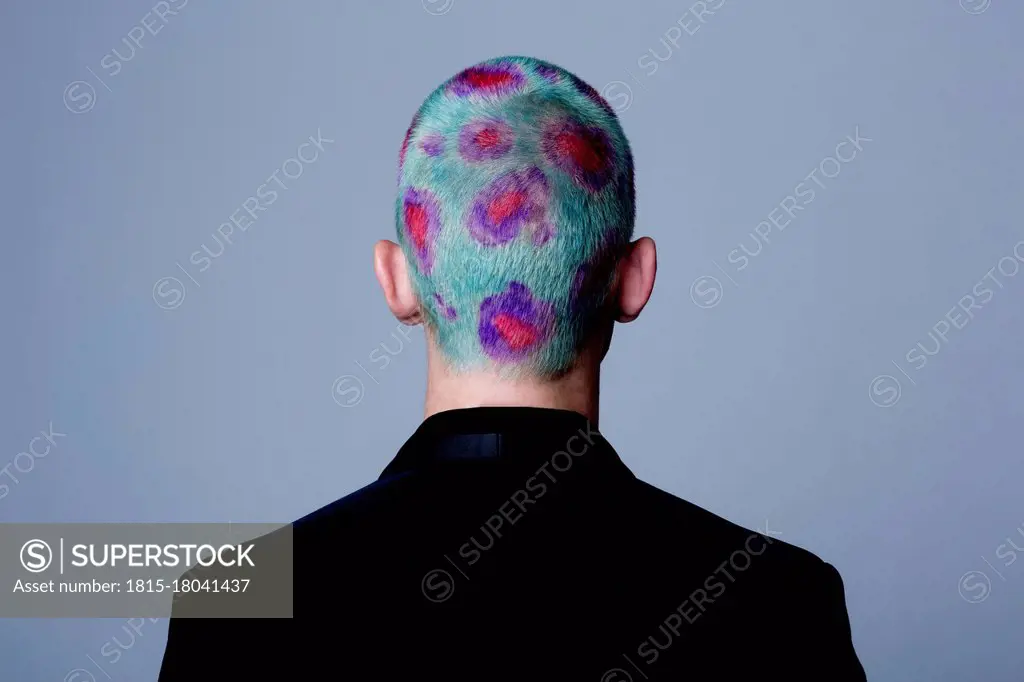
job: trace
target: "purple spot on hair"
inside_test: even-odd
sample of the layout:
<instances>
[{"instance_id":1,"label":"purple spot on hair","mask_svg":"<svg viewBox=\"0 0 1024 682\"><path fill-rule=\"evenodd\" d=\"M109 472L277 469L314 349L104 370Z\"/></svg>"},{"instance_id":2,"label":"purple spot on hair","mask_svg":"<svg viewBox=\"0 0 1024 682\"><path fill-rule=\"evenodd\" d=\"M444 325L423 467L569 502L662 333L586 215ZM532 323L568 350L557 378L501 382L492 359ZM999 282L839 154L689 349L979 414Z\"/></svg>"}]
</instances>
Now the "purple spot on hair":
<instances>
[{"instance_id":1,"label":"purple spot on hair","mask_svg":"<svg viewBox=\"0 0 1024 682\"><path fill-rule=\"evenodd\" d=\"M588 263L584 262L579 265L574 276L573 282L571 287L570 304L571 309L575 312L579 308L579 304L588 272L591 269Z\"/></svg>"},{"instance_id":2,"label":"purple spot on hair","mask_svg":"<svg viewBox=\"0 0 1024 682\"><path fill-rule=\"evenodd\" d=\"M632 206L635 201L634 171L631 161L627 163L626 172L620 172L616 179L616 190L617 200L624 206Z\"/></svg>"},{"instance_id":3,"label":"purple spot on hair","mask_svg":"<svg viewBox=\"0 0 1024 682\"><path fill-rule=\"evenodd\" d=\"M592 191L599 191L612 179L615 168L615 152L607 133L599 126L585 126L574 119L560 119L548 125L542 136L541 147L547 158L555 167L571 176L577 184Z\"/></svg>"},{"instance_id":4,"label":"purple spot on hair","mask_svg":"<svg viewBox=\"0 0 1024 682\"><path fill-rule=\"evenodd\" d=\"M461 130L459 136L459 150L464 159L473 162L494 160L502 157L512 149L514 137L511 127L503 121L495 120L477 120L466 124Z\"/></svg>"},{"instance_id":5,"label":"purple spot on hair","mask_svg":"<svg viewBox=\"0 0 1024 682\"><path fill-rule=\"evenodd\" d=\"M546 64L538 64L535 68L536 73L550 82L555 83L559 82L560 78L560 73L558 69L553 66Z\"/></svg>"},{"instance_id":6,"label":"purple spot on hair","mask_svg":"<svg viewBox=\"0 0 1024 682\"><path fill-rule=\"evenodd\" d=\"M446 304L444 299L439 293L434 293L433 296L439 310L444 317L449 320L454 320L457 316L457 312L453 307Z\"/></svg>"},{"instance_id":7,"label":"purple spot on hair","mask_svg":"<svg viewBox=\"0 0 1024 682\"><path fill-rule=\"evenodd\" d=\"M509 283L504 292L485 298L481 304L478 333L484 351L491 357L500 362L514 362L522 359L539 348L551 338L555 323L554 306L550 303L536 300L528 288L522 283L513 281Z\"/></svg>"},{"instance_id":8,"label":"purple spot on hair","mask_svg":"<svg viewBox=\"0 0 1024 682\"><path fill-rule=\"evenodd\" d=\"M398 172L399 183L401 179L401 174L405 161L409 144L414 131L420 120L420 113L417 111L412 120L405 134L400 150Z\"/></svg>"},{"instance_id":9,"label":"purple spot on hair","mask_svg":"<svg viewBox=\"0 0 1024 682\"><path fill-rule=\"evenodd\" d=\"M443 136L439 133L431 133L423 138L420 142L421 149L430 157L436 157L441 155L444 151L445 141Z\"/></svg>"},{"instance_id":10,"label":"purple spot on hair","mask_svg":"<svg viewBox=\"0 0 1024 682\"><path fill-rule=\"evenodd\" d=\"M616 262L610 241L606 238L592 257L577 268L572 285L570 295L570 310L574 315L592 309L601 303L613 273Z\"/></svg>"},{"instance_id":11,"label":"purple spot on hair","mask_svg":"<svg viewBox=\"0 0 1024 682\"><path fill-rule=\"evenodd\" d=\"M472 237L484 246L497 246L513 240L524 230L531 232L535 244L544 244L554 233L554 228L548 216L548 207L550 196L547 178L539 168L531 167L524 170L513 170L500 175L481 191L473 201L467 214L467 226Z\"/></svg>"},{"instance_id":12,"label":"purple spot on hair","mask_svg":"<svg viewBox=\"0 0 1024 682\"><path fill-rule=\"evenodd\" d=\"M541 246L547 242L550 238L554 236L555 230L553 225L549 220L544 220L535 224L533 231L532 241L534 245Z\"/></svg>"},{"instance_id":13,"label":"purple spot on hair","mask_svg":"<svg viewBox=\"0 0 1024 682\"><path fill-rule=\"evenodd\" d=\"M403 201L402 213L404 232L422 272L429 275L433 266L434 256L434 243L440 231L441 224L439 203L430 190L410 188L406 189Z\"/></svg>"},{"instance_id":14,"label":"purple spot on hair","mask_svg":"<svg viewBox=\"0 0 1024 682\"><path fill-rule=\"evenodd\" d=\"M487 64L482 64L465 69L450 80L447 88L449 93L457 96L464 97L475 94L494 95L503 95L511 93L521 88L525 83L525 78L521 70L516 64L508 62L498 62Z\"/></svg>"},{"instance_id":15,"label":"purple spot on hair","mask_svg":"<svg viewBox=\"0 0 1024 682\"><path fill-rule=\"evenodd\" d=\"M614 110L611 106L597 90L574 74L570 74L570 77L577 90L613 117L617 116Z\"/></svg>"}]
</instances>

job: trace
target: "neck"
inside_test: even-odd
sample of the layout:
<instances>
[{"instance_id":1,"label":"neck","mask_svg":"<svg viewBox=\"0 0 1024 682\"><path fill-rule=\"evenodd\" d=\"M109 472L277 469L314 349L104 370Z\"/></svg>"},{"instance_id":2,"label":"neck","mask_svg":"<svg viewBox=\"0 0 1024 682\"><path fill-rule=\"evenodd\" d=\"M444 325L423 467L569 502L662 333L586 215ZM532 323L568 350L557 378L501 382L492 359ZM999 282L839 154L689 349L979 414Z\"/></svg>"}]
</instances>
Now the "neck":
<instances>
[{"instance_id":1,"label":"neck","mask_svg":"<svg viewBox=\"0 0 1024 682\"><path fill-rule=\"evenodd\" d=\"M446 410L480 407L534 407L574 411L586 417L596 428L598 424L599 390L599 360L595 360L590 352L584 351L573 368L557 379L547 380L528 378L513 380L485 372L455 373L449 369L433 343L428 339L428 374L424 418Z\"/></svg>"}]
</instances>

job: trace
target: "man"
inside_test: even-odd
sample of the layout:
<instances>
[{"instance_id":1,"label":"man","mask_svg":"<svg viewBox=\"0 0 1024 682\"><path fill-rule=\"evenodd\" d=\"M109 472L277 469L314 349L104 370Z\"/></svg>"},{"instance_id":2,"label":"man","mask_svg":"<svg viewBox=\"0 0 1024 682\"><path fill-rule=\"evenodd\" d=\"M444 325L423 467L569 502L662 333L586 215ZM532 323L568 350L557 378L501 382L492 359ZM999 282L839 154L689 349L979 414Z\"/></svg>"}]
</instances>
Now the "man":
<instances>
[{"instance_id":1,"label":"man","mask_svg":"<svg viewBox=\"0 0 1024 682\"><path fill-rule=\"evenodd\" d=\"M722 519L636 479L598 431L599 365L609 348L613 324L635 320L652 294L656 268L655 244L647 237L633 242L634 188L631 150L613 111L594 89L564 69L532 58L508 57L483 62L452 77L429 96L415 116L401 147L396 215L399 243L379 242L374 253L375 272L391 312L406 325L424 324L428 341L428 381L424 422L374 483L294 523L294 620L187 620L180 602L171 624L160 680L506 680L601 681L746 679L756 677L837 682L866 679L853 647L841 580L836 570L810 553Z\"/></svg>"}]
</instances>

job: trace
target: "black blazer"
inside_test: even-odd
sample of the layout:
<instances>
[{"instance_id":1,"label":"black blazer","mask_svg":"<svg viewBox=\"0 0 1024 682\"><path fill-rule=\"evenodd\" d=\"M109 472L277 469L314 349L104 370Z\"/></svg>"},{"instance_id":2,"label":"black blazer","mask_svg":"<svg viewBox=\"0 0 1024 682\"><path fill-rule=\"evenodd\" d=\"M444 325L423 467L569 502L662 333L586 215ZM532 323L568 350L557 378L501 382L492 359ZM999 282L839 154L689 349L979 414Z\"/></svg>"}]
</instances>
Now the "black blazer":
<instances>
[{"instance_id":1,"label":"black blazer","mask_svg":"<svg viewBox=\"0 0 1024 682\"><path fill-rule=\"evenodd\" d=\"M163 682L222 680L536 680L601 682L770 679L844 682L867 679L853 648L841 579L836 569L807 551L741 527L636 479L583 416L567 411L526 408L478 408L442 412L425 420L376 482L294 523L294 619L182 619L190 598L176 602L159 679Z\"/></svg>"}]
</instances>

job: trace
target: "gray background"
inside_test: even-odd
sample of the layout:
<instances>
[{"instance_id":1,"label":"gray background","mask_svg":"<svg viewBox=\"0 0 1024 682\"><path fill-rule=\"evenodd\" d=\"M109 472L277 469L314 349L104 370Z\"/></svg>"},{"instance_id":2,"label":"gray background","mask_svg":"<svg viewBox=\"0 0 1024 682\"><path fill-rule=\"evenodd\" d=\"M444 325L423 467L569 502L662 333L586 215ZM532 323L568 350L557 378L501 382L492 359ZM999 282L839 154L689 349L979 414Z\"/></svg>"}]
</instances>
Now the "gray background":
<instances>
[{"instance_id":1,"label":"gray background","mask_svg":"<svg viewBox=\"0 0 1024 682\"><path fill-rule=\"evenodd\" d=\"M145 39L115 76L101 64L154 6L133 0L4 3L0 25L3 79L2 392L0 466L7 465L50 425L62 435L44 458L22 459L0 508L7 521L289 521L374 480L420 419L425 367L422 333L398 337L372 275L371 244L392 234L397 147L416 106L443 79L480 59L507 53L540 56L573 70L598 88L611 85L638 164L638 232L658 240L661 266L652 303L637 323L619 330L606 365L601 427L637 475L743 525L768 529L837 565L845 579L855 644L872 680L1019 680L1024 660L1024 560L1006 566L997 549L1024 524L1020 430L1024 397L1019 379L1024 275L998 277L1002 288L918 370L904 356L919 342L934 351L929 332L1023 237L1021 78L1024 7L1008 0L727 2L692 35L672 31L692 3L563 1L215 2L192 0ZM138 636L118 620L2 621L0 627L0 678L7 680L153 680L162 652L167 623L147 623ZM203 274L187 261L222 223L317 130L335 140ZM872 141L741 272L726 260L779 203L856 128ZM157 279L177 276L186 288L180 307L162 310L152 293ZM691 298L694 281L709 274L722 284L709 300L706 279Z\"/></svg>"}]
</instances>

